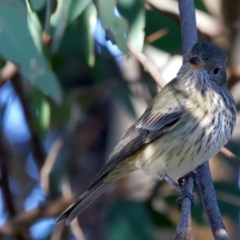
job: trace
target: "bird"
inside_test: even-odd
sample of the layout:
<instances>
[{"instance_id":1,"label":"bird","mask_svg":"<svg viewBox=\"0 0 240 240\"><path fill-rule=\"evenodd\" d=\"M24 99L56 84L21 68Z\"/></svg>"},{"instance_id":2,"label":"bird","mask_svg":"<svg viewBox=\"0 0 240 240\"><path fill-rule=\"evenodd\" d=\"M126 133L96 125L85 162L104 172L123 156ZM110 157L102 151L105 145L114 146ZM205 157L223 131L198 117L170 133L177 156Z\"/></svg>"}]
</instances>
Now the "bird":
<instances>
[{"instance_id":1,"label":"bird","mask_svg":"<svg viewBox=\"0 0 240 240\"><path fill-rule=\"evenodd\" d=\"M174 179L178 178L188 173L218 153L223 146L229 141L236 123L236 107L232 96L227 87L227 75L226 70L227 56L223 50L212 42L197 42L189 51L187 55L187 59L180 68L175 78L163 87L161 91L155 96L145 111L141 116L127 131L122 137L111 153L107 162L88 189L55 220L59 222L65 221L66 225L70 223L77 216L91 203L105 191L115 182L127 174L136 170L142 170L147 174L159 180L166 180L171 183L175 183Z\"/></svg>"}]
</instances>

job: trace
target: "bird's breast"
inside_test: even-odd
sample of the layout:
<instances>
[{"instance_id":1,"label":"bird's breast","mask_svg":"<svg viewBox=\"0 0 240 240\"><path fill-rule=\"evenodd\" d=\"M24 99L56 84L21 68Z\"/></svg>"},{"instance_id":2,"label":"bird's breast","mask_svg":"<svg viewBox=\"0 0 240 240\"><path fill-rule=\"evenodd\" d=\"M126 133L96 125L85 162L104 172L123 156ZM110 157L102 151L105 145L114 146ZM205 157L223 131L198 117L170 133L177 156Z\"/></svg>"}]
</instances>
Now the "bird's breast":
<instances>
[{"instance_id":1,"label":"bird's breast","mask_svg":"<svg viewBox=\"0 0 240 240\"><path fill-rule=\"evenodd\" d=\"M208 159L218 153L219 151L230 139L235 121L234 113L226 104L223 99L214 93L210 93L204 97L195 94L195 96L189 96L189 97L185 104L185 111L181 120L177 126L172 130L149 144L138 153L137 160L135 157L134 163L137 167L156 177L164 177L166 174L173 178L181 176L191 171Z\"/></svg>"}]
</instances>

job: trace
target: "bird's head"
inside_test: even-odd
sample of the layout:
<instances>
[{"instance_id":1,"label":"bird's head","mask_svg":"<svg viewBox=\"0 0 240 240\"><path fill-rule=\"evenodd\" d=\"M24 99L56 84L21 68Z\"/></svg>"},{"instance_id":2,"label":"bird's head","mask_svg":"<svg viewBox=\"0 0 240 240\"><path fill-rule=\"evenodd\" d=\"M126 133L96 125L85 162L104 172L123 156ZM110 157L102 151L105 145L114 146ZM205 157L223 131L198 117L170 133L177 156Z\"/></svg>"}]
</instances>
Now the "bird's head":
<instances>
[{"instance_id":1,"label":"bird's head","mask_svg":"<svg viewBox=\"0 0 240 240\"><path fill-rule=\"evenodd\" d=\"M208 42L197 42L191 49L188 54L187 61L188 66L193 69L202 72L207 72L211 80L217 83L218 85L225 86L227 85L226 69L227 55L216 45L212 43Z\"/></svg>"}]
</instances>

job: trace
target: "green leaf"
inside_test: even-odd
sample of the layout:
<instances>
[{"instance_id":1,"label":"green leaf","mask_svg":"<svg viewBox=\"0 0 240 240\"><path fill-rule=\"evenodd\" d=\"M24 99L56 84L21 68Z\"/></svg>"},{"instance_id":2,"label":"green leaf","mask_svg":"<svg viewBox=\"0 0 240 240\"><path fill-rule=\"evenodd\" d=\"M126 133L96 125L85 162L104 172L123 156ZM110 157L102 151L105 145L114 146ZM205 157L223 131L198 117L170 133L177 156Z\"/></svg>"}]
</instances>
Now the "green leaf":
<instances>
[{"instance_id":1,"label":"green leaf","mask_svg":"<svg viewBox=\"0 0 240 240\"><path fill-rule=\"evenodd\" d=\"M36 113L36 115L33 123L32 128L34 131L36 133L41 136L42 139L45 139L46 136L48 131L50 120L50 107L48 102L42 92L36 89L37 88L32 88L31 94L32 104L33 102L34 111L32 111Z\"/></svg>"},{"instance_id":2,"label":"green leaf","mask_svg":"<svg viewBox=\"0 0 240 240\"><path fill-rule=\"evenodd\" d=\"M84 11L84 10L89 6L90 2L92 7L93 5L92 3L91 0L82 0L78 1L74 0L71 0L69 5L68 16L68 24L70 24L76 20Z\"/></svg>"},{"instance_id":3,"label":"green leaf","mask_svg":"<svg viewBox=\"0 0 240 240\"><path fill-rule=\"evenodd\" d=\"M108 238L106 239L113 240L153 240L152 231L152 223L150 215L148 209L145 204L127 201L118 201L111 206L108 216L109 226Z\"/></svg>"},{"instance_id":4,"label":"green leaf","mask_svg":"<svg viewBox=\"0 0 240 240\"><path fill-rule=\"evenodd\" d=\"M42 35L43 29L42 31L42 26L38 17L36 13L32 11L32 10L28 2L26 0L28 15L27 19L28 21L28 25L29 31L33 39L35 45L38 51L38 52L43 53L43 45L44 47L42 40Z\"/></svg>"},{"instance_id":5,"label":"green leaf","mask_svg":"<svg viewBox=\"0 0 240 240\"><path fill-rule=\"evenodd\" d=\"M42 9L45 5L46 4L46 0L28 0L28 1L30 5L32 10L34 11L38 11Z\"/></svg>"},{"instance_id":6,"label":"green leaf","mask_svg":"<svg viewBox=\"0 0 240 240\"><path fill-rule=\"evenodd\" d=\"M127 37L128 41L132 46L140 51L142 51L143 46L145 33L144 34L145 20L145 10L144 3L146 3L142 0L119 0L118 3L118 9L123 17L127 19L129 27Z\"/></svg>"},{"instance_id":7,"label":"green leaf","mask_svg":"<svg viewBox=\"0 0 240 240\"><path fill-rule=\"evenodd\" d=\"M88 5L88 6L84 11L82 15L82 20L80 25L82 25L84 26L80 26L82 30L83 33L82 34L83 41L81 41L81 45L83 45L84 46L83 51L84 56L89 66L93 66L94 64L95 59L94 50L94 43L93 32L95 28L96 21L97 15L96 9L93 3L92 3Z\"/></svg>"},{"instance_id":8,"label":"green leaf","mask_svg":"<svg viewBox=\"0 0 240 240\"><path fill-rule=\"evenodd\" d=\"M63 20L66 21L66 26L70 24L76 20L83 12L91 2L91 0L70 0L66 2L65 0L59 0L58 3L57 9L52 16L50 22L52 27L55 28L59 25L61 25L61 21Z\"/></svg>"},{"instance_id":9,"label":"green leaf","mask_svg":"<svg viewBox=\"0 0 240 240\"><path fill-rule=\"evenodd\" d=\"M124 54L128 55L127 42L126 44L127 24L125 20L125 19L116 16L114 10L116 6L115 5L115 1L113 0L99 0L98 3L98 9L99 15L101 22L102 25L105 30L110 31L111 35L113 35L113 39L116 43L119 48Z\"/></svg>"},{"instance_id":10,"label":"green leaf","mask_svg":"<svg viewBox=\"0 0 240 240\"><path fill-rule=\"evenodd\" d=\"M95 27L97 16L96 8L93 3L90 3L79 18L72 24L67 28L59 47L59 52L64 52L68 56L70 52L75 55L79 60L85 60L88 66L92 67L95 61L94 44L93 31ZM83 68L87 67L84 66Z\"/></svg>"},{"instance_id":11,"label":"green leaf","mask_svg":"<svg viewBox=\"0 0 240 240\"><path fill-rule=\"evenodd\" d=\"M0 2L0 55L5 59L10 61L14 63L18 66L21 73L23 77L29 81L35 86L54 99L58 104L61 100L61 90L58 82L56 78L49 68L43 56L40 54L35 46L32 38L28 28L27 15L27 8L23 3L16 0L10 0L8 1Z\"/></svg>"},{"instance_id":12,"label":"green leaf","mask_svg":"<svg viewBox=\"0 0 240 240\"><path fill-rule=\"evenodd\" d=\"M56 52L59 47L63 37L66 29L68 25L74 22L83 12L91 2L90 0L78 0L80 1L74 0L69 0L67 1L63 0L59 0L58 3L57 9L52 16L50 20L51 28L50 34L53 36L52 42L52 46L51 48L53 52Z\"/></svg>"}]
</instances>

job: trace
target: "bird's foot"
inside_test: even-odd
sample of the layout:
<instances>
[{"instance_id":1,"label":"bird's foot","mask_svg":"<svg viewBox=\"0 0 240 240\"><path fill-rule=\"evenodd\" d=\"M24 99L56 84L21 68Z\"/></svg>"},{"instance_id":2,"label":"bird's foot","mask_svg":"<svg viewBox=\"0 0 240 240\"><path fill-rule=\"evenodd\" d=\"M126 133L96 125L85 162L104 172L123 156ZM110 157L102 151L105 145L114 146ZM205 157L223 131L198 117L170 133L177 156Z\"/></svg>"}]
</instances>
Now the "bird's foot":
<instances>
[{"instance_id":1,"label":"bird's foot","mask_svg":"<svg viewBox=\"0 0 240 240\"><path fill-rule=\"evenodd\" d=\"M198 187L198 179L196 173L193 171L192 171L188 173L182 177L181 177L177 180L179 185L182 187L185 179L189 178L190 177L193 179L194 183L194 189L197 185Z\"/></svg>"},{"instance_id":2,"label":"bird's foot","mask_svg":"<svg viewBox=\"0 0 240 240\"><path fill-rule=\"evenodd\" d=\"M183 188L182 186L177 183L171 178L168 176L166 176L163 178L179 190L182 194L182 196L177 199L177 204L180 210L182 207L182 203L184 198L189 198L191 202L191 206L193 207L195 203L194 195L188 191L189 190Z\"/></svg>"}]
</instances>

